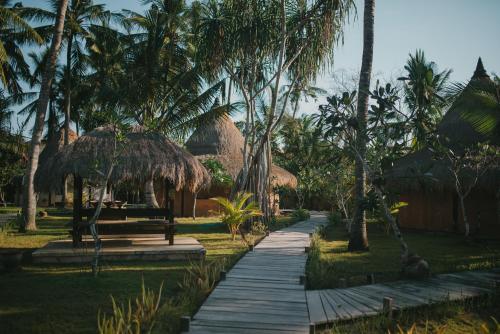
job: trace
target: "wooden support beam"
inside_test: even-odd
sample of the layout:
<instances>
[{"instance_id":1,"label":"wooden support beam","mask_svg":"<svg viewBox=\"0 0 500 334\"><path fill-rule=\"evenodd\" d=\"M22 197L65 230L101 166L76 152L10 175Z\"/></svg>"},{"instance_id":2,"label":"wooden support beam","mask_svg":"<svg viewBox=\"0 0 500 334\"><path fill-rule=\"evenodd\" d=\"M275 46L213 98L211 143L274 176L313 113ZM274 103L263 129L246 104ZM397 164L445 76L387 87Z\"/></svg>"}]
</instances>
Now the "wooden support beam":
<instances>
[{"instance_id":1,"label":"wooden support beam","mask_svg":"<svg viewBox=\"0 0 500 334\"><path fill-rule=\"evenodd\" d=\"M339 287L341 288L345 288L347 287L347 283L345 278L341 278L340 280L339 278Z\"/></svg>"},{"instance_id":2,"label":"wooden support beam","mask_svg":"<svg viewBox=\"0 0 500 334\"><path fill-rule=\"evenodd\" d=\"M299 278L299 281L300 285L305 285L306 283L306 277L305 275L301 275Z\"/></svg>"},{"instance_id":3,"label":"wooden support beam","mask_svg":"<svg viewBox=\"0 0 500 334\"><path fill-rule=\"evenodd\" d=\"M392 318L393 312L393 299L389 297L384 297L383 300L383 310L384 314L386 314L388 318Z\"/></svg>"},{"instance_id":4,"label":"wooden support beam","mask_svg":"<svg viewBox=\"0 0 500 334\"><path fill-rule=\"evenodd\" d=\"M76 247L81 241L81 234L79 228L79 226L82 221L82 212L83 190L83 181L81 177L75 174L74 177L74 184L73 207L73 222L72 229L73 233L72 234L73 246Z\"/></svg>"},{"instance_id":5,"label":"wooden support beam","mask_svg":"<svg viewBox=\"0 0 500 334\"><path fill-rule=\"evenodd\" d=\"M226 273L227 275L226 271L221 271L220 274L220 280L222 281L226 279Z\"/></svg>"},{"instance_id":6,"label":"wooden support beam","mask_svg":"<svg viewBox=\"0 0 500 334\"><path fill-rule=\"evenodd\" d=\"M371 273L367 275L367 283L370 284L375 284L375 277L373 273Z\"/></svg>"},{"instance_id":7,"label":"wooden support beam","mask_svg":"<svg viewBox=\"0 0 500 334\"><path fill-rule=\"evenodd\" d=\"M316 327L314 323L310 323L309 328L309 334L315 334L316 332Z\"/></svg>"},{"instance_id":8,"label":"wooden support beam","mask_svg":"<svg viewBox=\"0 0 500 334\"><path fill-rule=\"evenodd\" d=\"M189 316L182 316L181 319L181 332L189 332L190 326L191 317Z\"/></svg>"}]
</instances>

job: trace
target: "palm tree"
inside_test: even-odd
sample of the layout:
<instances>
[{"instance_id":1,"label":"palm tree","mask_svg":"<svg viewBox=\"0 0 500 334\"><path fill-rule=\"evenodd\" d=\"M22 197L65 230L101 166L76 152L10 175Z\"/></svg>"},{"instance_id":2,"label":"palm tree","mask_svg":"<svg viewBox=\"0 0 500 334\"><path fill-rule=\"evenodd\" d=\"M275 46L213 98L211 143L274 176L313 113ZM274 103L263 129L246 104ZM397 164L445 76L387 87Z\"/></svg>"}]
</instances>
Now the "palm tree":
<instances>
[{"instance_id":1,"label":"palm tree","mask_svg":"<svg viewBox=\"0 0 500 334\"><path fill-rule=\"evenodd\" d=\"M43 40L36 30L29 25L25 19L25 15L28 9L23 7L18 3L11 7L11 0L0 0L0 77L2 84L10 94L18 94L23 91L19 83L19 79L25 79L29 78L29 65L25 60L23 55L22 46L33 43L42 44Z\"/></svg>"},{"instance_id":2,"label":"palm tree","mask_svg":"<svg viewBox=\"0 0 500 334\"><path fill-rule=\"evenodd\" d=\"M414 145L415 149L419 149L425 144L427 136L435 129L436 125L442 117L442 110L446 103L445 94L446 89L451 70L446 70L439 72L435 63L426 59L423 50L416 50L415 55L411 55L405 66L406 76L398 79L405 82L404 89L405 97L405 101L410 110L410 114L408 117L414 129Z\"/></svg>"},{"instance_id":3,"label":"palm tree","mask_svg":"<svg viewBox=\"0 0 500 334\"><path fill-rule=\"evenodd\" d=\"M355 169L355 205L348 248L351 251L365 251L369 249L366 225L365 208L366 196L366 172L364 167L364 163L368 141L367 134L367 125L370 85L373 59L375 0L364 0L364 7L363 38L363 47L362 62L358 88L357 111L357 131L355 147L356 152Z\"/></svg>"},{"instance_id":4,"label":"palm tree","mask_svg":"<svg viewBox=\"0 0 500 334\"><path fill-rule=\"evenodd\" d=\"M36 208L36 199L34 189L34 178L36 170L38 166L38 161L45 120L45 116L48 104L50 94L50 90L56 66L58 53L61 46L63 35L65 17L69 0L60 0L57 12L52 41L50 49L50 54L41 83L40 93L37 105L37 113L30 146L28 164L23 182L23 217L24 223L22 228L25 230L36 230L35 214Z\"/></svg>"},{"instance_id":5,"label":"palm tree","mask_svg":"<svg viewBox=\"0 0 500 334\"><path fill-rule=\"evenodd\" d=\"M129 45L126 51L127 59L125 70L128 76L122 83L123 91L123 109L136 122L149 128L163 132L167 135L179 140L186 136L188 131L228 112L227 106L220 106L213 108L214 101L224 87L223 79L211 85L203 78L201 68L192 64L193 48L191 42L189 9L183 0L167 1L154 0L144 15L126 10L123 22L126 29L131 32L127 37ZM153 179L145 183L145 196L150 206L158 206L154 194ZM209 87L202 91L203 86Z\"/></svg>"},{"instance_id":6,"label":"palm tree","mask_svg":"<svg viewBox=\"0 0 500 334\"><path fill-rule=\"evenodd\" d=\"M291 87L290 97L290 102L293 106L292 113L292 118L296 118L300 101L303 99L307 102L309 97L316 101L318 97L327 93L324 89L310 85L306 83L302 80L295 80L295 84L290 87L287 85L283 87L287 90Z\"/></svg>"},{"instance_id":7,"label":"palm tree","mask_svg":"<svg viewBox=\"0 0 500 334\"><path fill-rule=\"evenodd\" d=\"M250 219L261 215L261 212L257 203L252 201L248 203L246 202L254 195L250 193L238 193L232 201L221 197L215 198L215 201L223 208L222 222L226 224L232 236L232 240L234 241L239 230L240 232L244 239L244 234L240 231L240 226Z\"/></svg>"}]
</instances>

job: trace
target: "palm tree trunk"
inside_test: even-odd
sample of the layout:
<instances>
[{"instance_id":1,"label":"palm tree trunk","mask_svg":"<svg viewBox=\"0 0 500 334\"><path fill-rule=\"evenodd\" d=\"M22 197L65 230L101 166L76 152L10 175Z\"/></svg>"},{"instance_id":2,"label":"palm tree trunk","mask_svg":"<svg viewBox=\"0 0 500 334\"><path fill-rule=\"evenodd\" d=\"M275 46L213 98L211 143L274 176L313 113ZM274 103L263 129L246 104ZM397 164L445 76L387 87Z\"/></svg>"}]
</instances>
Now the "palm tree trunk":
<instances>
[{"instance_id":1,"label":"palm tree trunk","mask_svg":"<svg viewBox=\"0 0 500 334\"><path fill-rule=\"evenodd\" d=\"M465 231L465 237L468 238L470 234L470 227L467 216L466 212L465 203L465 199L463 195L462 194L458 194L463 218Z\"/></svg>"},{"instance_id":2,"label":"palm tree trunk","mask_svg":"<svg viewBox=\"0 0 500 334\"><path fill-rule=\"evenodd\" d=\"M71 116L70 114L71 108L71 60L72 46L73 36L71 33L68 38L68 43L66 55L67 59L66 70L65 97L64 102L64 113L65 117L64 122L64 144L65 146L69 144L69 136ZM67 191L68 187L66 178L64 178L62 188L62 201L66 206L67 202Z\"/></svg>"},{"instance_id":3,"label":"palm tree trunk","mask_svg":"<svg viewBox=\"0 0 500 334\"><path fill-rule=\"evenodd\" d=\"M374 33L375 0L365 0L364 5L363 48L362 63L358 89L357 112L357 125L358 127L355 146L359 154L355 163L355 205L351 231L348 249L351 251L367 251L369 248L366 228L365 205L366 183L366 171L364 170L363 161L366 155L367 137L367 120L369 96L370 83L373 59Z\"/></svg>"},{"instance_id":4,"label":"palm tree trunk","mask_svg":"<svg viewBox=\"0 0 500 334\"><path fill-rule=\"evenodd\" d=\"M35 173L37 169L41 143L44 128L44 124L50 93L51 84L54 77L57 57L61 44L64 26L65 17L68 4L68 0L60 0L54 32L50 49L50 56L45 70L42 79L40 94L37 104L37 112L30 146L29 157L23 187L23 215L24 225L21 229L28 230L36 230L35 214L36 208L36 198L34 188L34 181Z\"/></svg>"},{"instance_id":5,"label":"palm tree trunk","mask_svg":"<svg viewBox=\"0 0 500 334\"><path fill-rule=\"evenodd\" d=\"M298 107L299 105L300 99L297 98L296 102L295 102L293 111L292 118L295 119L297 111L298 111Z\"/></svg>"},{"instance_id":6,"label":"palm tree trunk","mask_svg":"<svg viewBox=\"0 0 500 334\"><path fill-rule=\"evenodd\" d=\"M71 116L70 112L71 110L71 58L73 37L71 33L68 38L68 43L66 57L67 57L66 72L65 94L64 105L64 113L65 117L64 124L64 145L69 145L69 136Z\"/></svg>"},{"instance_id":7,"label":"palm tree trunk","mask_svg":"<svg viewBox=\"0 0 500 334\"><path fill-rule=\"evenodd\" d=\"M152 207L156 208L160 207L156 199L154 188L154 184L153 179L150 180L146 181L145 185L144 186L144 192L145 202L148 207Z\"/></svg>"}]
</instances>

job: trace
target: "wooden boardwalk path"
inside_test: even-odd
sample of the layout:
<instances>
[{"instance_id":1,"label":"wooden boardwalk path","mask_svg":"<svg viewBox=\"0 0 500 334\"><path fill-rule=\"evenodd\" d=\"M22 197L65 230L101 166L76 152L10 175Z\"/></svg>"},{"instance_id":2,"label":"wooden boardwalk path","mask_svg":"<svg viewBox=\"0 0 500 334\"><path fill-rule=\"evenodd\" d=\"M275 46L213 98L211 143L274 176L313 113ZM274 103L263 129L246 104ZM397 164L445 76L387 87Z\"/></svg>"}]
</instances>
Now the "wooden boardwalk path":
<instances>
[{"instance_id":1,"label":"wooden boardwalk path","mask_svg":"<svg viewBox=\"0 0 500 334\"><path fill-rule=\"evenodd\" d=\"M300 276L304 275L307 256L304 248L310 244L309 233L313 232L319 226L326 222L325 216L320 214L312 215L311 219L296 224L280 231L273 232L256 246L253 252L248 252L227 274L225 280L221 281L195 315L190 325L189 333L309 333L309 317L304 286L300 284Z\"/></svg>"},{"instance_id":2,"label":"wooden boardwalk path","mask_svg":"<svg viewBox=\"0 0 500 334\"><path fill-rule=\"evenodd\" d=\"M339 289L313 290L306 292L311 324L317 325L328 324L343 320L359 318L378 314L383 312L383 301L384 297L392 298L393 310L398 310L446 301L451 301L465 299L491 293L500 287L500 270L495 269L488 271L464 272L458 273L437 275L436 277L422 281L399 281L381 284L376 284Z\"/></svg>"}]
</instances>

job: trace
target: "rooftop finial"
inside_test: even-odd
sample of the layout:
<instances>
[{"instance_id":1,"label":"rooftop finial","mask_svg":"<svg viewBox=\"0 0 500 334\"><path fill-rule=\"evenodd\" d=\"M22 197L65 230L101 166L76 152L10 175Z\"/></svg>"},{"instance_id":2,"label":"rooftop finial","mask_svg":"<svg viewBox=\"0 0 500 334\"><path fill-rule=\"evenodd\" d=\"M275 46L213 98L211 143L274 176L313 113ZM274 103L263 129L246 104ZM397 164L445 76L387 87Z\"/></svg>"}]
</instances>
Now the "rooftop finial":
<instances>
[{"instance_id":1,"label":"rooftop finial","mask_svg":"<svg viewBox=\"0 0 500 334\"><path fill-rule=\"evenodd\" d=\"M489 77L485 69L484 68L481 57L479 57L475 71L472 78L480 78Z\"/></svg>"}]
</instances>

